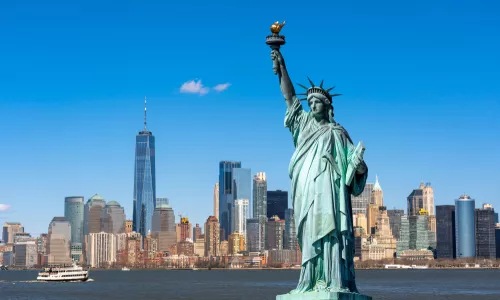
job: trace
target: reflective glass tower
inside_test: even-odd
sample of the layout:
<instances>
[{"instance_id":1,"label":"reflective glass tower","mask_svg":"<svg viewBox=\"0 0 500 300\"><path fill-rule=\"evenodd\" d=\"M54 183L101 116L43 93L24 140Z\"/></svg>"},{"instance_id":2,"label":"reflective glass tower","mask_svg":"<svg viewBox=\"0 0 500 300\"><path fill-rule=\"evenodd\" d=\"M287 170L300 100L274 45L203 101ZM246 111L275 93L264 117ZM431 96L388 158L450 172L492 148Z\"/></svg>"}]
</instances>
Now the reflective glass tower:
<instances>
[{"instance_id":1,"label":"reflective glass tower","mask_svg":"<svg viewBox=\"0 0 500 300\"><path fill-rule=\"evenodd\" d=\"M146 99L145 97L144 108L144 130L139 132L136 137L135 157L133 209L133 230L140 233L144 238L152 228L152 218L154 209L156 206L156 192L155 169L155 138L151 132L147 130L146 123Z\"/></svg>"},{"instance_id":2,"label":"reflective glass tower","mask_svg":"<svg viewBox=\"0 0 500 300\"><path fill-rule=\"evenodd\" d=\"M236 192L234 189L235 185L233 183L234 180L233 175L233 169L237 168L241 168L241 162L229 161L221 161L219 164L219 216L220 229L221 233L220 238L222 240L227 240L228 236L231 232L232 219L231 217L233 201L236 199Z\"/></svg>"},{"instance_id":3,"label":"reflective glass tower","mask_svg":"<svg viewBox=\"0 0 500 300\"><path fill-rule=\"evenodd\" d=\"M468 195L463 195L455 201L455 221L456 231L455 229L456 237L456 258L474 257L476 256L475 241L475 200L470 198Z\"/></svg>"}]
</instances>

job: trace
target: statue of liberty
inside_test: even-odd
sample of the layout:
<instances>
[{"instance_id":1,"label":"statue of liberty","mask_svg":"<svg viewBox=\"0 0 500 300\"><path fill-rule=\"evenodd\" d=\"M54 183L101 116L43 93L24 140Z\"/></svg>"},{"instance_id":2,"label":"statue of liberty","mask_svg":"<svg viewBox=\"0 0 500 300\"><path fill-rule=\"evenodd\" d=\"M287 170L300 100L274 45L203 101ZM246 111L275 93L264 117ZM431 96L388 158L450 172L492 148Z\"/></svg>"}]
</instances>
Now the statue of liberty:
<instances>
[{"instance_id":1,"label":"statue of liberty","mask_svg":"<svg viewBox=\"0 0 500 300\"><path fill-rule=\"evenodd\" d=\"M346 130L335 121L332 99L341 94L329 94L333 88L323 89L323 82L317 86L309 79L310 88L300 85L306 90L304 99L297 98L282 55L277 46L271 51L274 73L278 75L281 90L287 106L285 118L285 125L291 132L295 149L289 165L289 175L291 179L291 196L294 211L297 237L302 254L302 261L300 277L297 287L288 294L278 296L277 299L345 299L372 299L368 296L360 295L355 284L354 259L354 239L352 218L351 195L360 195L364 188L368 172L367 167L363 159L364 147L362 143L355 147ZM306 100L311 111L304 111L301 100ZM278 36L274 30L274 35L267 37L274 39L281 38L284 45L284 37Z\"/></svg>"}]
</instances>

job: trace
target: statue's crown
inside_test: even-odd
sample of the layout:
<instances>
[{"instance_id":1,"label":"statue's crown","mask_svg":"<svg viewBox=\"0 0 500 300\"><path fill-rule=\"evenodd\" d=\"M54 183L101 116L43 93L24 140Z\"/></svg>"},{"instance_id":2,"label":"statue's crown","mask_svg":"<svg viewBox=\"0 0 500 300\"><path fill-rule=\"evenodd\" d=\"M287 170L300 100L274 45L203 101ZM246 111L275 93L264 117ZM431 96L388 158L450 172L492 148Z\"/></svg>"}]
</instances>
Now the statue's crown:
<instances>
[{"instance_id":1,"label":"statue's crown","mask_svg":"<svg viewBox=\"0 0 500 300\"><path fill-rule=\"evenodd\" d=\"M308 76L307 78L308 80L311 85L309 88L301 84L297 84L301 87L307 90L305 93L301 93L297 95L305 95L306 97L299 100L307 100L307 96L308 98L310 94L320 94L327 98L329 100L329 104L333 103L332 102L332 98L338 96L342 95L340 94L330 94L329 92L335 88L335 86L330 88L326 89L323 88L323 79L321 82L319 86L316 86Z\"/></svg>"}]
</instances>

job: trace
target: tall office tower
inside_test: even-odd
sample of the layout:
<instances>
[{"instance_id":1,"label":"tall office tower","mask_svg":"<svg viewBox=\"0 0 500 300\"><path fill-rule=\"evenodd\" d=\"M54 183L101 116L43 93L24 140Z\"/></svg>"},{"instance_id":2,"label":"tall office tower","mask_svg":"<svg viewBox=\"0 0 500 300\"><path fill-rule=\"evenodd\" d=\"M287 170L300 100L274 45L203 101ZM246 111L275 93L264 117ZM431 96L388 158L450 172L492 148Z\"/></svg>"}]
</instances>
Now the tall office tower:
<instances>
[{"instance_id":1,"label":"tall office tower","mask_svg":"<svg viewBox=\"0 0 500 300\"><path fill-rule=\"evenodd\" d=\"M351 197L351 201L352 205L353 215L360 213L367 215L367 208L371 201L371 196L374 185L373 183L366 183L363 191L360 195Z\"/></svg>"},{"instance_id":2,"label":"tall office tower","mask_svg":"<svg viewBox=\"0 0 500 300\"><path fill-rule=\"evenodd\" d=\"M456 258L456 249L455 216L455 205L437 205L436 208L436 225L437 245L436 249L438 258L445 258L452 259Z\"/></svg>"},{"instance_id":3,"label":"tall office tower","mask_svg":"<svg viewBox=\"0 0 500 300\"><path fill-rule=\"evenodd\" d=\"M15 234L24 232L24 227L18 222L5 222L3 228L3 233L2 238L5 244L13 244L14 242L14 238Z\"/></svg>"},{"instance_id":4,"label":"tall office tower","mask_svg":"<svg viewBox=\"0 0 500 300\"><path fill-rule=\"evenodd\" d=\"M160 205L167 204L165 205L169 205L169 199L165 197L161 197L163 198L156 198L156 201L155 208Z\"/></svg>"},{"instance_id":5,"label":"tall office tower","mask_svg":"<svg viewBox=\"0 0 500 300\"><path fill-rule=\"evenodd\" d=\"M103 267L107 266L117 261L117 235L110 233L101 232L99 233L91 233L88 238L89 242L89 248L87 252L87 261L90 266L94 268Z\"/></svg>"},{"instance_id":6,"label":"tall office tower","mask_svg":"<svg viewBox=\"0 0 500 300\"><path fill-rule=\"evenodd\" d=\"M250 203L251 199L251 188L252 184L251 175L251 169L247 168L233 168L233 189L235 197L234 200L240 199L244 199L249 201ZM248 211L247 213L247 217L250 217Z\"/></svg>"},{"instance_id":7,"label":"tall office tower","mask_svg":"<svg viewBox=\"0 0 500 300\"><path fill-rule=\"evenodd\" d=\"M494 211L490 204L488 207L483 205L483 209L475 209L475 229L476 251L476 256L480 258L491 259L496 259L495 230L495 218Z\"/></svg>"},{"instance_id":8,"label":"tall office tower","mask_svg":"<svg viewBox=\"0 0 500 300\"><path fill-rule=\"evenodd\" d=\"M14 254L15 252L14 261L14 265L17 267L34 267L37 262L37 245L35 240L28 240L19 242L14 245Z\"/></svg>"},{"instance_id":9,"label":"tall office tower","mask_svg":"<svg viewBox=\"0 0 500 300\"><path fill-rule=\"evenodd\" d=\"M288 207L288 191L275 190L277 191L267 191L267 217L270 218L277 216L282 220L286 219L285 218L285 212Z\"/></svg>"},{"instance_id":10,"label":"tall office tower","mask_svg":"<svg viewBox=\"0 0 500 300\"><path fill-rule=\"evenodd\" d=\"M218 218L220 225L221 234L220 239L223 240L227 240L228 236L231 232L231 228L232 222L231 216L233 203L236 198L236 191L234 191L234 183L233 170L236 168L241 168L241 162L231 161L221 161L219 164L219 214Z\"/></svg>"},{"instance_id":11,"label":"tall office tower","mask_svg":"<svg viewBox=\"0 0 500 300\"><path fill-rule=\"evenodd\" d=\"M176 236L176 230L175 217L174 212L171 206L166 204L161 204L156 207L153 214L152 223L152 236L158 240L158 250L163 252L164 251L168 251L170 247L176 244L177 237Z\"/></svg>"},{"instance_id":12,"label":"tall office tower","mask_svg":"<svg viewBox=\"0 0 500 300\"><path fill-rule=\"evenodd\" d=\"M298 247L296 232L294 213L293 209L290 208L285 211L285 231L284 248L287 249L292 250L296 250Z\"/></svg>"},{"instance_id":13,"label":"tall office tower","mask_svg":"<svg viewBox=\"0 0 500 300\"><path fill-rule=\"evenodd\" d=\"M74 197L65 197L65 208L64 215L66 219L70 222L71 226L71 245L70 250L72 259L78 262L83 252L84 230L84 196L78 196Z\"/></svg>"},{"instance_id":14,"label":"tall office tower","mask_svg":"<svg viewBox=\"0 0 500 300\"><path fill-rule=\"evenodd\" d=\"M219 237L220 231L219 222L216 217L210 216L205 223L205 257L215 257L219 256L220 246L220 235Z\"/></svg>"},{"instance_id":15,"label":"tall office tower","mask_svg":"<svg viewBox=\"0 0 500 300\"><path fill-rule=\"evenodd\" d=\"M376 176L376 181L374 185L372 190L370 203L373 204L375 204L379 206L383 206L383 191L380 185L378 180L378 176Z\"/></svg>"},{"instance_id":16,"label":"tall office tower","mask_svg":"<svg viewBox=\"0 0 500 300\"><path fill-rule=\"evenodd\" d=\"M285 220L281 220L278 216L274 216L268 220L266 224L267 228L266 227L267 237L266 235L267 243L267 250L282 250L283 246L284 236L283 236L285 229Z\"/></svg>"},{"instance_id":17,"label":"tall office tower","mask_svg":"<svg viewBox=\"0 0 500 300\"><path fill-rule=\"evenodd\" d=\"M125 223L125 231L126 233L130 233L134 230L132 230L133 225L132 227L133 224L132 220L126 220Z\"/></svg>"},{"instance_id":18,"label":"tall office tower","mask_svg":"<svg viewBox=\"0 0 500 300\"><path fill-rule=\"evenodd\" d=\"M265 232L267 219L267 181L265 172L259 172L254 176L253 181L253 218L257 219L259 223L259 231L257 235L257 242L256 246L255 251L260 251L265 249Z\"/></svg>"},{"instance_id":19,"label":"tall office tower","mask_svg":"<svg viewBox=\"0 0 500 300\"><path fill-rule=\"evenodd\" d=\"M244 240L244 249L247 250L247 225L249 201L246 199L236 199L234 203L232 215L233 219L232 225L233 233L237 232L241 235Z\"/></svg>"},{"instance_id":20,"label":"tall office tower","mask_svg":"<svg viewBox=\"0 0 500 300\"><path fill-rule=\"evenodd\" d=\"M368 233L367 217L363 214L362 213L358 213L358 214L353 215L353 225L354 227L358 227L357 232L358 232L358 236L363 237L367 235Z\"/></svg>"},{"instance_id":21,"label":"tall office tower","mask_svg":"<svg viewBox=\"0 0 500 300\"><path fill-rule=\"evenodd\" d=\"M376 222L378 218L379 214L379 205L373 203L369 203L367 209L367 235L370 235L374 233L376 225Z\"/></svg>"},{"instance_id":22,"label":"tall office tower","mask_svg":"<svg viewBox=\"0 0 500 300\"><path fill-rule=\"evenodd\" d=\"M410 194L407 199L408 215L411 216L418 215L422 209L424 210L431 216L435 215L434 208L434 196L432 187L430 183L424 184L422 181L418 189L413 190Z\"/></svg>"},{"instance_id":23,"label":"tall office tower","mask_svg":"<svg viewBox=\"0 0 500 300\"><path fill-rule=\"evenodd\" d=\"M214 206L214 216L219 216L219 183L216 183L214 186L213 204Z\"/></svg>"},{"instance_id":24,"label":"tall office tower","mask_svg":"<svg viewBox=\"0 0 500 300\"><path fill-rule=\"evenodd\" d=\"M496 254L496 258L499 259L500 257L500 224L498 223L496 223L495 234Z\"/></svg>"},{"instance_id":25,"label":"tall office tower","mask_svg":"<svg viewBox=\"0 0 500 300\"><path fill-rule=\"evenodd\" d=\"M117 234L121 233L125 233L125 215L124 208L120 206L119 202L113 201L109 201L105 206L102 213L101 231L108 233L113 233Z\"/></svg>"},{"instance_id":26,"label":"tall office tower","mask_svg":"<svg viewBox=\"0 0 500 300\"><path fill-rule=\"evenodd\" d=\"M228 242L228 253L231 257L232 256L240 252L241 251L245 251L245 237L240 233L236 231L229 235Z\"/></svg>"},{"instance_id":27,"label":"tall office tower","mask_svg":"<svg viewBox=\"0 0 500 300\"><path fill-rule=\"evenodd\" d=\"M255 218L250 218L252 219L247 219L247 251L252 252L258 252L262 250L263 250L263 246L261 245L261 241L264 241L264 236L260 237L260 228L259 219Z\"/></svg>"},{"instance_id":28,"label":"tall office tower","mask_svg":"<svg viewBox=\"0 0 500 300\"><path fill-rule=\"evenodd\" d=\"M152 227L152 217L154 209L156 206L156 199L155 154L155 138L151 132L147 130L146 113L146 97L144 100L144 129L136 135L135 159L134 182L134 202L133 206L134 210L133 217L133 230L139 233L145 238Z\"/></svg>"},{"instance_id":29,"label":"tall office tower","mask_svg":"<svg viewBox=\"0 0 500 300\"><path fill-rule=\"evenodd\" d=\"M390 210L386 210L389 217L389 219L392 235L393 233L394 238L399 239L400 230L401 226L401 218L404 214L404 210L394 209Z\"/></svg>"},{"instance_id":30,"label":"tall office tower","mask_svg":"<svg viewBox=\"0 0 500 300\"><path fill-rule=\"evenodd\" d=\"M402 251L409 250L419 250L431 248L436 249L436 240L435 233L428 229L428 215L424 214L413 216L404 215L401 219L401 227L400 238L397 242L397 251L398 257Z\"/></svg>"},{"instance_id":31,"label":"tall office tower","mask_svg":"<svg viewBox=\"0 0 500 300\"><path fill-rule=\"evenodd\" d=\"M70 254L71 236L71 225L69 221L64 217L54 217L49 225L48 232L47 244L47 248L48 264L70 264L72 261Z\"/></svg>"},{"instance_id":32,"label":"tall office tower","mask_svg":"<svg viewBox=\"0 0 500 300\"><path fill-rule=\"evenodd\" d=\"M96 194L89 199L85 205L84 210L84 235L87 235L91 233L96 233L101 232L101 228L102 218L103 211L106 204L104 199L100 195Z\"/></svg>"},{"instance_id":33,"label":"tall office tower","mask_svg":"<svg viewBox=\"0 0 500 300\"><path fill-rule=\"evenodd\" d=\"M470 198L468 195L462 195L459 199L455 200L455 211L456 255L457 258L476 257L475 244L476 246L475 237L475 200Z\"/></svg>"},{"instance_id":34,"label":"tall office tower","mask_svg":"<svg viewBox=\"0 0 500 300\"><path fill-rule=\"evenodd\" d=\"M178 223L177 226L176 230L177 234L177 241L179 242L183 242L187 240L187 239L192 240L191 234L192 232L192 225L187 217L183 217L181 216L179 225Z\"/></svg>"},{"instance_id":35,"label":"tall office tower","mask_svg":"<svg viewBox=\"0 0 500 300\"><path fill-rule=\"evenodd\" d=\"M377 215L376 225L374 229L373 239L376 239L376 244L379 249L384 249L385 253L383 257L389 259L393 258L396 251L396 240L393 235L391 229L390 224L390 220L385 206L379 206L379 212Z\"/></svg>"},{"instance_id":36,"label":"tall office tower","mask_svg":"<svg viewBox=\"0 0 500 300\"><path fill-rule=\"evenodd\" d=\"M197 242L196 241L201 238L202 234L202 229L199 224L198 225L197 223L193 229L193 242Z\"/></svg>"}]
</instances>

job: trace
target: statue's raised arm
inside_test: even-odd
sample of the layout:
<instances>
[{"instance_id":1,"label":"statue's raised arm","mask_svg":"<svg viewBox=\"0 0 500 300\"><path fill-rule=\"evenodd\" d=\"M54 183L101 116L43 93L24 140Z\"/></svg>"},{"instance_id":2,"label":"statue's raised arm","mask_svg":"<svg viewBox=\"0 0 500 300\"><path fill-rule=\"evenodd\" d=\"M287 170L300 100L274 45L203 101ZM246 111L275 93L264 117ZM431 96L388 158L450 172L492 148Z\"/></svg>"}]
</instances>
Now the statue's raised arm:
<instances>
[{"instance_id":1,"label":"statue's raised arm","mask_svg":"<svg viewBox=\"0 0 500 300\"><path fill-rule=\"evenodd\" d=\"M283 95L286 101L287 106L290 107L293 102L293 98L296 96L294 87L289 76L285 63L284 59L282 55L278 49L273 49L271 52L271 58L273 61L273 69L274 73L278 75L279 79L280 87Z\"/></svg>"}]
</instances>

